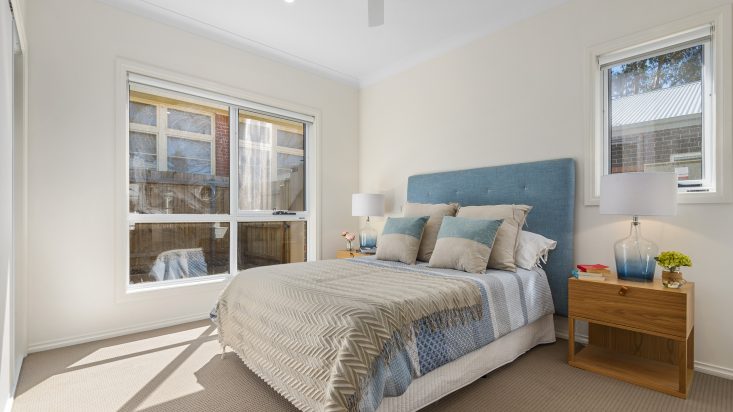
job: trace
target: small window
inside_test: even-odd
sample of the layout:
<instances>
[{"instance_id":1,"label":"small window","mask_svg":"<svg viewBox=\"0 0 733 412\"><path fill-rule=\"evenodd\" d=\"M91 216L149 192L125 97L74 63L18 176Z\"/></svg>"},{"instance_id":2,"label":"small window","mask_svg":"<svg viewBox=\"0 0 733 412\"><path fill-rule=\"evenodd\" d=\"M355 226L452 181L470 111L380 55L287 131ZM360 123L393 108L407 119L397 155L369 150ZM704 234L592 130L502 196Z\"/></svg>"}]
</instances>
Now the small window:
<instances>
[{"instance_id":1,"label":"small window","mask_svg":"<svg viewBox=\"0 0 733 412\"><path fill-rule=\"evenodd\" d=\"M711 53L711 31L710 26L628 49L623 52L599 56L603 96L603 148L604 174L655 171L676 173L680 192L703 192L714 191L713 148L713 135L711 93L712 76Z\"/></svg>"}]
</instances>

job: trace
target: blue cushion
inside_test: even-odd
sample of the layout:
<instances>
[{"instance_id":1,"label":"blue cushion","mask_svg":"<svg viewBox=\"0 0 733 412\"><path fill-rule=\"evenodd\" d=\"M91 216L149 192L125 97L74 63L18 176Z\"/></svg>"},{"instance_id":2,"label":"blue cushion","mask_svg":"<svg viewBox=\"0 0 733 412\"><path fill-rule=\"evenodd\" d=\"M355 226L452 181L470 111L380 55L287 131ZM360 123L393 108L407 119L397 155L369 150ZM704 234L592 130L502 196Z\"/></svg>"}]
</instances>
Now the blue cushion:
<instances>
[{"instance_id":1,"label":"blue cushion","mask_svg":"<svg viewBox=\"0 0 733 412\"><path fill-rule=\"evenodd\" d=\"M438 238L451 237L469 239L483 244L489 247L493 245L498 229L503 221L502 219L494 220L485 220L468 218L454 217L444 217L444 219L438 234Z\"/></svg>"}]
</instances>

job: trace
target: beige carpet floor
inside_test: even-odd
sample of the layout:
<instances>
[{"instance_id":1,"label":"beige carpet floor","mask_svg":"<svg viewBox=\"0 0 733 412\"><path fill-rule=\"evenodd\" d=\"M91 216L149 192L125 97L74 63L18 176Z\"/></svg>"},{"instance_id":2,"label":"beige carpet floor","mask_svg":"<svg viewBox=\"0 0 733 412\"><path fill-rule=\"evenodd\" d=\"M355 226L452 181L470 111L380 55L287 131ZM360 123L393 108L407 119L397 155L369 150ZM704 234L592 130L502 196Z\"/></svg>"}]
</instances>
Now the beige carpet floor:
<instances>
[{"instance_id":1,"label":"beige carpet floor","mask_svg":"<svg viewBox=\"0 0 733 412\"><path fill-rule=\"evenodd\" d=\"M205 411L256 411L289 412L296 409L244 366L235 354L229 352L221 359L215 329L207 320L169 328L32 354L24 362L13 408L14 412L35 411L149 411L160 412ZM689 400L683 400L570 367L565 364L566 340L553 344L537 347L510 364L424 409L425 412L451 411L733 411L733 381L696 373Z\"/></svg>"}]
</instances>

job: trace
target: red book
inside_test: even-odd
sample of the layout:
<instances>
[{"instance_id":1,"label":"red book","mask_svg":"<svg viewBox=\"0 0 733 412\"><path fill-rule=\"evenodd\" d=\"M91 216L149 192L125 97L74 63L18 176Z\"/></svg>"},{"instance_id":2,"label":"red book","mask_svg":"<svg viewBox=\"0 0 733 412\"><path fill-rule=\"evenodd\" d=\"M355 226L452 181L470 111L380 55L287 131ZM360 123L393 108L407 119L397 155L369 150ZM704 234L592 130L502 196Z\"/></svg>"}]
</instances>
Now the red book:
<instances>
[{"instance_id":1,"label":"red book","mask_svg":"<svg viewBox=\"0 0 733 412\"><path fill-rule=\"evenodd\" d=\"M590 270L599 271L603 271L609 268L608 267L608 266L600 264L580 264L576 267L582 272L587 272Z\"/></svg>"}]
</instances>

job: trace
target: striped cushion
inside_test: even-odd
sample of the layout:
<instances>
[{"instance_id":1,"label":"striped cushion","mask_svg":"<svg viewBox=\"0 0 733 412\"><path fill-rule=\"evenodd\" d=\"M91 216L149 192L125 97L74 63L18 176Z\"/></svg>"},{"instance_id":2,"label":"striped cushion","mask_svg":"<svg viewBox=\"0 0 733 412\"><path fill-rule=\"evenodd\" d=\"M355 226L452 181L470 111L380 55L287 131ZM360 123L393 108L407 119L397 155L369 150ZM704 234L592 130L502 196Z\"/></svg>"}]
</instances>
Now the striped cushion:
<instances>
[{"instance_id":1,"label":"striped cushion","mask_svg":"<svg viewBox=\"0 0 733 412\"><path fill-rule=\"evenodd\" d=\"M486 269L495 239L503 220L488 220L454 217L445 216L441 226L435 248L429 263L429 267L454 269L473 273L483 273Z\"/></svg>"},{"instance_id":2,"label":"striped cushion","mask_svg":"<svg viewBox=\"0 0 733 412\"><path fill-rule=\"evenodd\" d=\"M430 216L415 217L388 218L386 222L380 239L378 245L376 257L381 260L398 261L408 264L415 264L418 251L425 226Z\"/></svg>"}]
</instances>

